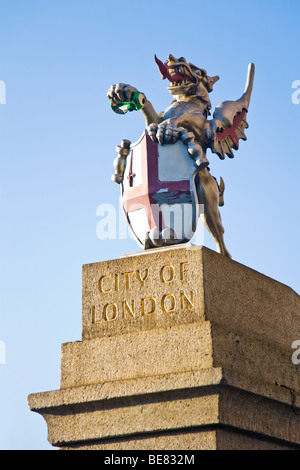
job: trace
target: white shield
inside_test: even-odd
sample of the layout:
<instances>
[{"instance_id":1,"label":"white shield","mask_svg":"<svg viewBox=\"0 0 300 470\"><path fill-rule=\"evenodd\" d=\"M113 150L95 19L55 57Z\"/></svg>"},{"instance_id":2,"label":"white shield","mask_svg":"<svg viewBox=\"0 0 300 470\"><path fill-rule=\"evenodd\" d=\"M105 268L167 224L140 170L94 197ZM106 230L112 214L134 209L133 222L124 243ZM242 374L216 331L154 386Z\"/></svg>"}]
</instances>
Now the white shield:
<instances>
[{"instance_id":1,"label":"white shield","mask_svg":"<svg viewBox=\"0 0 300 470\"><path fill-rule=\"evenodd\" d=\"M161 246L181 243L189 241L195 233L198 216L198 200L194 181L196 172L196 167L185 146L180 140L174 144L160 146L152 141L145 131L140 139L135 143L131 145L131 150L127 158L122 188L122 206L129 225L136 239L141 246L145 247L150 233L152 240L155 233L158 241L154 246Z\"/></svg>"}]
</instances>

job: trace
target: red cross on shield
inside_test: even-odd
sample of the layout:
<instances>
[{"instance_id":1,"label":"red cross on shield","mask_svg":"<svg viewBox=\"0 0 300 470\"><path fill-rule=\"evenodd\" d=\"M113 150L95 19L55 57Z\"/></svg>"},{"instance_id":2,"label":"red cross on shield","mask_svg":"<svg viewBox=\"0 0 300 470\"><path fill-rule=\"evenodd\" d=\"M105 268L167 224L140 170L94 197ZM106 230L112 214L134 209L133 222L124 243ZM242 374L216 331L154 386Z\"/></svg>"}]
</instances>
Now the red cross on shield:
<instances>
[{"instance_id":1,"label":"red cross on shield","mask_svg":"<svg viewBox=\"0 0 300 470\"><path fill-rule=\"evenodd\" d=\"M140 139L130 146L131 149L126 161L126 165L122 187L122 197L121 204L130 228L139 244L143 247L150 231L156 230L161 233L165 228L171 229L175 235L175 243L181 243L189 241L195 232L198 215L197 210L198 200L194 181L196 172L195 163L188 153L185 145L180 140L174 144L160 146L152 141L145 130Z\"/></svg>"}]
</instances>

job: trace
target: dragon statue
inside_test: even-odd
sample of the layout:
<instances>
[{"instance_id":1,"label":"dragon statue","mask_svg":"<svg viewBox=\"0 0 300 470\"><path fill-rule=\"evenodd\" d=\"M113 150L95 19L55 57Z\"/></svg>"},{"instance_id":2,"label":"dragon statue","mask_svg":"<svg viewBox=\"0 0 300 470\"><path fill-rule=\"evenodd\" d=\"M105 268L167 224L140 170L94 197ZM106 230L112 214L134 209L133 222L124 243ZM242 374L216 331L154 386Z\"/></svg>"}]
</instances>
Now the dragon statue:
<instances>
[{"instance_id":1,"label":"dragon statue","mask_svg":"<svg viewBox=\"0 0 300 470\"><path fill-rule=\"evenodd\" d=\"M218 207L224 205L223 196L225 186L221 177L219 182L210 174L209 163L206 153L208 148L213 153L217 154L220 159L224 159L226 155L231 158L235 157L233 151L239 150L239 139L246 140L244 131L248 127L246 116L248 111L253 84L255 66L251 63L248 67L248 74L245 90L240 99L233 101L224 101L215 108L212 118L209 119L211 106L209 94L213 90L213 86L219 78L218 76L210 77L204 69L197 67L190 63L183 57L176 59L171 53L164 63L155 57L162 79L167 79L170 83L168 90L173 97L171 105L162 113L157 113L151 103L144 94L139 94L138 90L131 85L119 83L110 87L107 94L113 106L117 107L124 103L133 103L133 97L139 95L140 105L134 109L141 109L146 121L146 132L152 141L160 146L174 145L180 140L186 144L189 157L194 160L195 172L195 185L198 203L203 204L204 210L203 218L205 225L215 240L219 252L227 257L231 257L224 243L224 231ZM117 163L115 167L120 178L124 176L124 164ZM146 247L159 246L153 239Z\"/></svg>"}]
</instances>

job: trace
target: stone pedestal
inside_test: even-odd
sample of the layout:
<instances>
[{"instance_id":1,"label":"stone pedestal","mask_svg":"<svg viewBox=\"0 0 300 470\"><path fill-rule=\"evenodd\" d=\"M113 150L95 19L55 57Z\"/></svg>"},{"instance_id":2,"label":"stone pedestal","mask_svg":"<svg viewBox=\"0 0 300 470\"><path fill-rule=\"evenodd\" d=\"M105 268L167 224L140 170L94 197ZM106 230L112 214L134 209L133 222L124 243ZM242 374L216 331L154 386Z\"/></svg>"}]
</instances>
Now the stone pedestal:
<instances>
[{"instance_id":1,"label":"stone pedestal","mask_svg":"<svg viewBox=\"0 0 300 470\"><path fill-rule=\"evenodd\" d=\"M120 259L83 266L83 302L82 341L62 344L61 385L59 390L29 395L29 407L43 416L48 424L48 439L52 445L68 449L134 450L139 449L164 450L245 449L300 449L300 367L292 363L292 343L300 337L300 297L288 287L206 248L184 245L180 247L152 250L126 256Z\"/></svg>"}]
</instances>

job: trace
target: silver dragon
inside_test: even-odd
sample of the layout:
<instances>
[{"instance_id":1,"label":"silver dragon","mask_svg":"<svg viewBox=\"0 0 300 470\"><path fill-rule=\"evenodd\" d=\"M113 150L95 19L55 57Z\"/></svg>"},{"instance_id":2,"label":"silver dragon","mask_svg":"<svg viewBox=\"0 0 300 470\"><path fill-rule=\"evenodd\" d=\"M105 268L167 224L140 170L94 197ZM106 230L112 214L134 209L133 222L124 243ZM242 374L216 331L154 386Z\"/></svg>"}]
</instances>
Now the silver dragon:
<instances>
[{"instance_id":1,"label":"silver dragon","mask_svg":"<svg viewBox=\"0 0 300 470\"><path fill-rule=\"evenodd\" d=\"M252 91L255 67L253 63L249 64L247 80L245 90L240 99L233 101L224 101L215 108L212 118L209 120L211 105L209 95L219 76L210 77L204 69L197 67L190 63L183 57L176 59L171 53L163 64L155 55L155 60L159 68L162 79L168 79L170 83L168 90L173 97L171 105L163 112L157 113L149 100L145 96L142 111L146 120L147 132L153 141L162 145L176 143L184 133L194 137L188 151L195 159L197 171L196 185L199 203L204 205L204 212L203 217L205 225L215 240L219 252L226 256L231 257L224 243L224 231L218 207L224 204L223 195L225 187L223 179L220 177L220 183L212 176L208 167L209 163L206 153L208 148L222 159L226 156L234 158L233 150L238 150L240 139L247 140L244 132L248 125L246 119ZM110 87L107 94L112 103L130 102L133 94L138 90L129 84L119 83Z\"/></svg>"}]
</instances>

